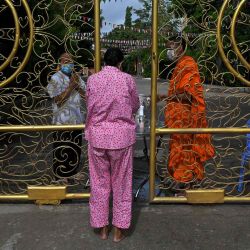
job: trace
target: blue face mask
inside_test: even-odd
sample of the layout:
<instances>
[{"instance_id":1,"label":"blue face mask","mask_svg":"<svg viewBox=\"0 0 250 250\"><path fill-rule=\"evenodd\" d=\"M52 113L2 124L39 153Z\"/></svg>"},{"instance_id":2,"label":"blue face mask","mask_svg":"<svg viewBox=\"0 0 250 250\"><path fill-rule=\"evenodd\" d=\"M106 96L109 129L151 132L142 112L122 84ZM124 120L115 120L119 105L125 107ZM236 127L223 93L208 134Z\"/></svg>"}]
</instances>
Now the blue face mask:
<instances>
[{"instance_id":1,"label":"blue face mask","mask_svg":"<svg viewBox=\"0 0 250 250\"><path fill-rule=\"evenodd\" d=\"M68 64L63 64L61 67L61 71L65 74L69 76L71 75L74 67L74 64L72 63Z\"/></svg>"}]
</instances>

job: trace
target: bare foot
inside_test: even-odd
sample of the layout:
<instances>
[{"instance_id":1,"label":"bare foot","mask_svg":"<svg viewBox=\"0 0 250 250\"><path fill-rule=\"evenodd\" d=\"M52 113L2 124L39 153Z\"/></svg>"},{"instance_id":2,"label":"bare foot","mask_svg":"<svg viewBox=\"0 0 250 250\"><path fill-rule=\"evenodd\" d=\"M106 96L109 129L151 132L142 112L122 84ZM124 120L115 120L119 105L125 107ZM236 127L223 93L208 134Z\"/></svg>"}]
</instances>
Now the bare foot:
<instances>
[{"instance_id":1,"label":"bare foot","mask_svg":"<svg viewBox=\"0 0 250 250\"><path fill-rule=\"evenodd\" d=\"M125 238L125 236L122 231L122 229L115 227L114 226L115 231L114 229L114 235L113 242L119 243L117 242L119 242Z\"/></svg>"},{"instance_id":2,"label":"bare foot","mask_svg":"<svg viewBox=\"0 0 250 250\"><path fill-rule=\"evenodd\" d=\"M100 238L103 240L109 239L108 238L109 231L108 226L105 226L101 228L100 233Z\"/></svg>"}]
</instances>

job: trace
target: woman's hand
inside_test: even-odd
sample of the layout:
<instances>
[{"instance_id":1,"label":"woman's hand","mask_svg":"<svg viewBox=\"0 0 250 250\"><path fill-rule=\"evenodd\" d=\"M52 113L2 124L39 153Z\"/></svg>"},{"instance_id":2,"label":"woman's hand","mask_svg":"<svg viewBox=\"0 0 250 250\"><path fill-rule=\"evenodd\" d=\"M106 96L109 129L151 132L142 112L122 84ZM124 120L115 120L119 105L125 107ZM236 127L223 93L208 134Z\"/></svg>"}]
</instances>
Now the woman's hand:
<instances>
[{"instance_id":1,"label":"woman's hand","mask_svg":"<svg viewBox=\"0 0 250 250\"><path fill-rule=\"evenodd\" d=\"M71 77L70 79L69 88L71 91L75 89L77 90L79 87L79 78L78 74L74 73Z\"/></svg>"}]
</instances>

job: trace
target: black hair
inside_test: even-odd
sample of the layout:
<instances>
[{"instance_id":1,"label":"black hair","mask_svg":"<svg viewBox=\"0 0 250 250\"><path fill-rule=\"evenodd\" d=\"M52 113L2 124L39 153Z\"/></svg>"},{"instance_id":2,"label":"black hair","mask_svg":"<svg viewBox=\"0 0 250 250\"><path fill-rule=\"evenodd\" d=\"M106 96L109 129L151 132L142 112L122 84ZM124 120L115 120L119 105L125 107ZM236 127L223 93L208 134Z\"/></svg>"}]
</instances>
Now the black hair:
<instances>
[{"instance_id":1,"label":"black hair","mask_svg":"<svg viewBox=\"0 0 250 250\"><path fill-rule=\"evenodd\" d=\"M88 59L87 62L86 66L89 68L94 68L95 67L93 59Z\"/></svg>"},{"instance_id":2,"label":"black hair","mask_svg":"<svg viewBox=\"0 0 250 250\"><path fill-rule=\"evenodd\" d=\"M107 49L107 50L104 55L104 61L107 66L116 66L121 62L123 61L124 57L123 52L118 48L111 48Z\"/></svg>"}]
</instances>

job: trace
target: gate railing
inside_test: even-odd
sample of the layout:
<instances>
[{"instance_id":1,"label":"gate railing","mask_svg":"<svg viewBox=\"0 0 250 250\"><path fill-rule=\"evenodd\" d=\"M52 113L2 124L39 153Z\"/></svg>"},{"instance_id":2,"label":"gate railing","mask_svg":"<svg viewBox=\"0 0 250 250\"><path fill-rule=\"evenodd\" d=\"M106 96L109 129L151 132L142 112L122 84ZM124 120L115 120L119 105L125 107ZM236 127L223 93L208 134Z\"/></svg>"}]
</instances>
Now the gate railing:
<instances>
[{"instance_id":1,"label":"gate railing","mask_svg":"<svg viewBox=\"0 0 250 250\"><path fill-rule=\"evenodd\" d=\"M13 195L0 195L0 200L35 200L37 204L59 204L61 200L68 199L85 199L90 197L90 193L67 193L67 189L66 186L56 186L50 185L52 186L28 186L27 194ZM0 126L0 133L3 132L35 132L40 131L38 132L45 131L63 131L68 130L66 131L79 130L84 130L85 126L84 124L82 125L64 125L42 126L44 125L38 126Z\"/></svg>"},{"instance_id":2,"label":"gate railing","mask_svg":"<svg viewBox=\"0 0 250 250\"><path fill-rule=\"evenodd\" d=\"M233 127L229 128L209 128L179 129L156 128L156 104L157 88L158 66L158 8L159 0L153 0L152 39L152 76L151 91L152 103L151 107L150 144L150 202L155 203L167 203L171 202L178 203L184 203L188 202L193 203L240 202L250 202L250 197L225 197L223 189L205 190L192 190L186 191L186 197L158 197L156 194L156 185L155 181L156 167L156 137L159 135L178 133L191 133L232 134L245 134L250 133L250 129ZM8 194L4 195L0 195L0 200L35 200L40 204L47 203L58 204L63 199L80 199L89 197L89 193L67 193L66 186L28 186L27 194L13 195ZM45 131L74 130L84 130L84 125L40 126L0 126L0 132L15 132L26 131L24 132ZM101 67L100 58L100 0L94 0L95 26L95 70L99 71ZM221 44L221 34L220 25L218 25L217 34L219 49L223 59L226 61ZM234 35L235 21L242 4L240 4L235 15L232 27L231 36ZM217 23L220 24L224 9L229 0L225 0ZM225 62L231 72L237 77L239 74L231 69L228 62ZM241 77L238 78L249 85L248 81ZM31 36L29 41L32 41L33 29L29 36ZM27 7L27 2L23 0L24 6ZM30 47L27 56L29 56L31 52ZM6 0L7 4L11 1ZM12 81L14 78L12 75ZM246 1L244 0L241 3Z\"/></svg>"},{"instance_id":3,"label":"gate railing","mask_svg":"<svg viewBox=\"0 0 250 250\"><path fill-rule=\"evenodd\" d=\"M27 186L27 194L0 194L0 201L15 200L35 200L39 204L59 204L61 200L66 199L85 199L90 197L90 193L67 193L67 186L57 186L49 185L47 186ZM58 131L63 131L84 130L85 126L84 123L80 125L39 125L17 126L0 126L0 133L5 132L25 132ZM1 87L6 86L5 85L14 80L17 75L18 75L28 62L28 60L32 52L33 41L34 31L34 26L32 18L32 14L26 0L21 0L24 7L28 17L29 31L29 42L27 52L22 62L14 73L14 74L2 82L0 84ZM95 37L95 71L98 72L101 67L100 44L100 0L94 0L93 3L94 3ZM2 66L7 66L13 58L18 47L18 41L20 37L20 32L18 20L18 16L14 7L10 0L5 0L6 4L10 8L14 18L14 22L16 31L15 36L15 41L13 49L8 59Z\"/></svg>"},{"instance_id":4,"label":"gate railing","mask_svg":"<svg viewBox=\"0 0 250 250\"><path fill-rule=\"evenodd\" d=\"M156 154L157 156L156 142L157 136L175 134L201 134L205 133L216 134L246 134L250 133L250 128L239 128L235 127L227 128L185 128L181 129L165 128L156 128L157 106L157 88L158 66L158 12L159 2L158 0L154 0L152 6L152 50L151 54L152 62L151 96L151 113L150 136L150 194L149 199L151 203L213 203L236 202L250 202L250 196L248 197L232 196L228 197L224 195L224 189L210 189L186 190L186 193L185 197L177 197L157 196L156 181ZM232 67L223 50L222 41L222 34L221 30L222 22L222 18L226 8L230 0L225 0L219 14L217 26L217 38L219 51L224 62L231 73L242 82L249 86L250 82L246 79ZM235 29L236 19L246 0L242 0L239 5L238 5L233 18L233 22L230 35L232 42L237 54L240 54L235 42ZM244 64L247 64L249 70L250 66L245 60L241 54L239 57Z\"/></svg>"}]
</instances>

